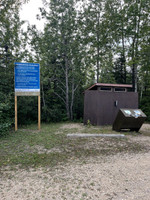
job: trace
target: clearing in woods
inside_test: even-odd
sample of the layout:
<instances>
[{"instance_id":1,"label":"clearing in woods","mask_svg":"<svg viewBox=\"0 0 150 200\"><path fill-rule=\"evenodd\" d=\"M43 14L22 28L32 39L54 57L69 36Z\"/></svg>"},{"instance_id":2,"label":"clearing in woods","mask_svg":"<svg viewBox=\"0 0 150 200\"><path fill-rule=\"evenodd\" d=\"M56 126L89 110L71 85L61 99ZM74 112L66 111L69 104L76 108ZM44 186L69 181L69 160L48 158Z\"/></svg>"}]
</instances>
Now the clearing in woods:
<instances>
[{"instance_id":1,"label":"clearing in woods","mask_svg":"<svg viewBox=\"0 0 150 200\"><path fill-rule=\"evenodd\" d=\"M0 199L5 200L9 199L15 200L40 199L53 199L82 200L86 199L103 200L118 200L122 199L129 200L133 199L136 200L148 200L150 195L150 124L144 124L138 134L133 132L127 133L122 132L127 136L124 138L68 138L66 134L75 133L88 133L92 134L105 133L117 133L111 130L111 127L103 127L83 126L83 124L75 123L59 123L57 124L43 124L41 131L37 131L34 125L26 127L26 129L21 129L17 132L11 132L8 136L0 138Z\"/></svg>"}]
</instances>

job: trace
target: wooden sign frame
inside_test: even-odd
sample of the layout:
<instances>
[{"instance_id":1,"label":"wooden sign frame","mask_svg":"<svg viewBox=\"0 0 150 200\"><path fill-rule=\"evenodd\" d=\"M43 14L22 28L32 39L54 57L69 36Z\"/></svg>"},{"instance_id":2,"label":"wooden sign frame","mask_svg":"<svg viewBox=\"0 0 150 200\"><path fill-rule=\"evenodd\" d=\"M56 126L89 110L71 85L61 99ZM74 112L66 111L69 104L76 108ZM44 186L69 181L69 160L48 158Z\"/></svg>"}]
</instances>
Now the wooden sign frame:
<instances>
[{"instance_id":1,"label":"wooden sign frame","mask_svg":"<svg viewBox=\"0 0 150 200\"><path fill-rule=\"evenodd\" d=\"M38 130L42 129L41 128L41 107L40 109L41 105L40 100L40 94L38 97ZM17 97L15 94L15 131L19 130L18 129L18 120L17 107Z\"/></svg>"},{"instance_id":2,"label":"wooden sign frame","mask_svg":"<svg viewBox=\"0 0 150 200\"><path fill-rule=\"evenodd\" d=\"M15 131L19 130L18 129L17 103L17 96L38 96L38 130L40 130L41 126L41 109L40 86L40 65L36 63L15 63L15 68L14 72L15 76ZM22 84L22 78L24 82ZM20 70L19 72L19 68L20 66ZM32 81L33 78L34 81ZM30 74L31 71L31 76ZM36 68L37 67L39 68ZM31 81L31 84L30 82Z\"/></svg>"}]
</instances>

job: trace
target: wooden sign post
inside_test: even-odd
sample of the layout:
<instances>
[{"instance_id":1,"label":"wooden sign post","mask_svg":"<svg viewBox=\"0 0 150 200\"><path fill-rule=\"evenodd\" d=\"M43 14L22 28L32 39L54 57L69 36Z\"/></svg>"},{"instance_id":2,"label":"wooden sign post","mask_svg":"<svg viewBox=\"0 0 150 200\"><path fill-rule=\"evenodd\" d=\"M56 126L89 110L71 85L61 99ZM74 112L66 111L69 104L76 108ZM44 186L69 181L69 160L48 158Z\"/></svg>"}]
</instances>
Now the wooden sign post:
<instances>
[{"instance_id":1,"label":"wooden sign post","mask_svg":"<svg viewBox=\"0 0 150 200\"><path fill-rule=\"evenodd\" d=\"M15 130L16 132L18 128L17 125L17 96L38 96L38 130L40 130L41 124L40 126L41 121L41 117L40 98L40 65L36 63L17 63L19 62L15 63L15 101Z\"/></svg>"},{"instance_id":2,"label":"wooden sign post","mask_svg":"<svg viewBox=\"0 0 150 200\"><path fill-rule=\"evenodd\" d=\"M40 125L41 119L41 115L40 102L40 94L38 97L38 130L40 130Z\"/></svg>"},{"instance_id":3,"label":"wooden sign post","mask_svg":"<svg viewBox=\"0 0 150 200\"><path fill-rule=\"evenodd\" d=\"M15 96L15 130L16 132L18 128L17 127L17 96Z\"/></svg>"}]
</instances>

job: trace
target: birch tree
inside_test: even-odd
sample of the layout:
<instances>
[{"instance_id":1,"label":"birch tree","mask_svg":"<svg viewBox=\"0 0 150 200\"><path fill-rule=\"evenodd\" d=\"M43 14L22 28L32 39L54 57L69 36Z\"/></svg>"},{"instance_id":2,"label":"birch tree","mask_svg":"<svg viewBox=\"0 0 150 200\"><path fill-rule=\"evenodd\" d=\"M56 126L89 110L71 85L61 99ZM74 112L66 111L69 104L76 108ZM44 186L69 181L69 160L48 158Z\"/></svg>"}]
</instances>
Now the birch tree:
<instances>
[{"instance_id":1,"label":"birch tree","mask_svg":"<svg viewBox=\"0 0 150 200\"><path fill-rule=\"evenodd\" d=\"M84 70L82 61L81 44L80 36L78 28L78 24L77 13L75 6L76 1L72 0L62 1L55 1L53 0L49 3L47 3L47 11L43 7L41 10L41 14L44 19L45 17L47 22L45 27L43 36L41 36L41 44L39 44L40 48L40 57L43 67L42 67L45 72L49 74L49 79L45 73L46 78L49 83L50 87L53 89L53 93L58 97L65 106L67 118L73 120L73 110L75 98L75 94L84 78Z\"/></svg>"}]
</instances>

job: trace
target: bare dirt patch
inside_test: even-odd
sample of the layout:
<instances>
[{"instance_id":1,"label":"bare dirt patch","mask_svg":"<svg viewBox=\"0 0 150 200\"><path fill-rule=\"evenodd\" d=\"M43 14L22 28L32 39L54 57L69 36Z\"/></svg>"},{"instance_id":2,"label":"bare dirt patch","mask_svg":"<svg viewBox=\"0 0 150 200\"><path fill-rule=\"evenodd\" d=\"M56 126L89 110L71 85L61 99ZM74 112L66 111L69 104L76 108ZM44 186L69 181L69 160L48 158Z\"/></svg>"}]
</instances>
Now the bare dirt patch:
<instances>
[{"instance_id":1,"label":"bare dirt patch","mask_svg":"<svg viewBox=\"0 0 150 200\"><path fill-rule=\"evenodd\" d=\"M44 148L44 146L38 145L31 146L27 145L24 147L24 153L35 153L42 154L47 153L45 154L56 152L60 153L63 151L58 148L54 148L56 147L49 149Z\"/></svg>"},{"instance_id":2,"label":"bare dirt patch","mask_svg":"<svg viewBox=\"0 0 150 200\"><path fill-rule=\"evenodd\" d=\"M126 154L122 155L109 156L105 158L97 157L96 160L89 160L89 163L83 164L79 163L75 163L70 165L60 166L54 169L45 168L37 169L24 170L10 171L2 170L3 175L1 176L0 195L0 200L10 200L45 199L50 199L48 200L57 199L68 199L66 200L75 199L73 200L93 199L100 200L98 199L108 200L112 199L117 200L123 199L130 200L138 200L140 199L145 200L149 200L150 190L150 156L148 153L143 154L130 155Z\"/></svg>"},{"instance_id":3,"label":"bare dirt patch","mask_svg":"<svg viewBox=\"0 0 150 200\"><path fill-rule=\"evenodd\" d=\"M140 130L140 132L144 132L149 133L149 137L150 135L150 124L143 124Z\"/></svg>"},{"instance_id":4,"label":"bare dirt patch","mask_svg":"<svg viewBox=\"0 0 150 200\"><path fill-rule=\"evenodd\" d=\"M61 125L61 129L77 129L81 130L85 128L85 127L82 123L78 124L80 123L68 123L70 124L66 124L62 126Z\"/></svg>"},{"instance_id":5,"label":"bare dirt patch","mask_svg":"<svg viewBox=\"0 0 150 200\"><path fill-rule=\"evenodd\" d=\"M141 144L149 150L150 150L150 137L148 136L138 135L140 136L127 136L127 137L131 142L136 143L140 143Z\"/></svg>"}]
</instances>

